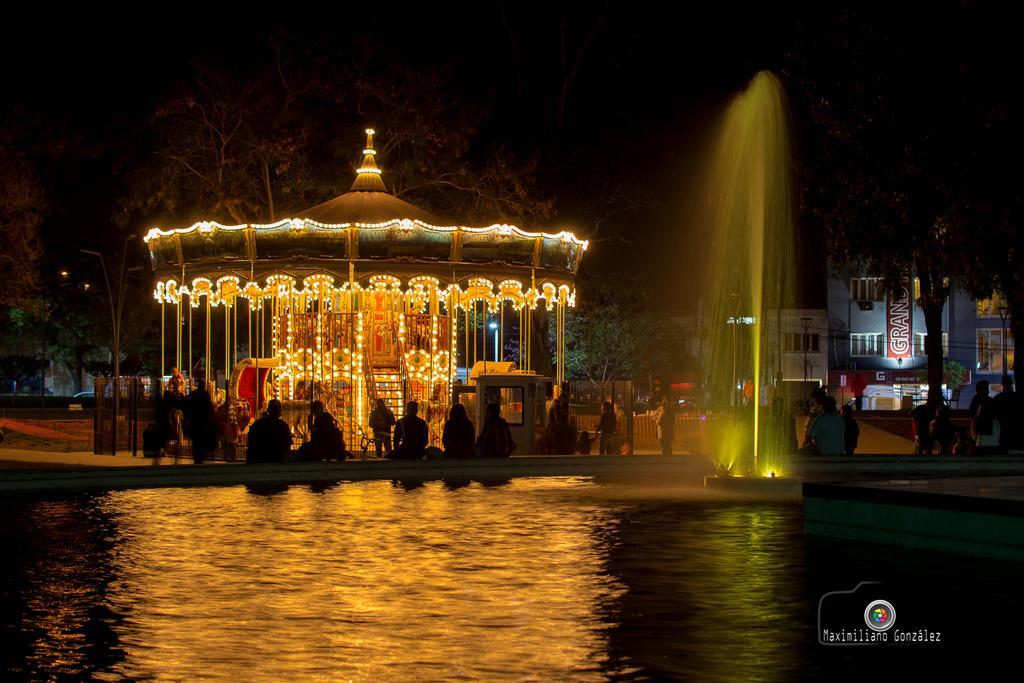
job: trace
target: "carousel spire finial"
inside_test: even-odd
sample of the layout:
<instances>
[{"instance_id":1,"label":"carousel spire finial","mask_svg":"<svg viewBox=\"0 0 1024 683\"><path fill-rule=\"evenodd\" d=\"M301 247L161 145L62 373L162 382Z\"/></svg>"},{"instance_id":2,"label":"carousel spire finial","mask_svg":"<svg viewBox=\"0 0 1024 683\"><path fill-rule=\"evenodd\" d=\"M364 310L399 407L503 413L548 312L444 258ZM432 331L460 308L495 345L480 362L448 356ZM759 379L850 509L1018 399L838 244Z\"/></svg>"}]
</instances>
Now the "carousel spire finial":
<instances>
[{"instance_id":1,"label":"carousel spire finial","mask_svg":"<svg viewBox=\"0 0 1024 683\"><path fill-rule=\"evenodd\" d=\"M381 178L381 171L377 166L375 160L376 151L373 146L374 129L368 127L365 131L367 136L366 143L363 153L363 159L361 167L357 169L357 176L351 188L352 191L370 191L387 192L386 187Z\"/></svg>"}]
</instances>

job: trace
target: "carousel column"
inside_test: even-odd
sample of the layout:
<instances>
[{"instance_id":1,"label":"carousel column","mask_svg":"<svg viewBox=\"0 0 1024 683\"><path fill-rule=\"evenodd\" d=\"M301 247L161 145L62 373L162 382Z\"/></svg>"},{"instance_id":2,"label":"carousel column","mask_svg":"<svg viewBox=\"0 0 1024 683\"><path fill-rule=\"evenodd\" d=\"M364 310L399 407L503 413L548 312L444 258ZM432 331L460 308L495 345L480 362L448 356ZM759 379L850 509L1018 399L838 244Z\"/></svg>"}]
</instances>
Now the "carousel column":
<instances>
[{"instance_id":1,"label":"carousel column","mask_svg":"<svg viewBox=\"0 0 1024 683\"><path fill-rule=\"evenodd\" d=\"M247 323L247 342L248 354L250 358L256 357L252 339L253 333L252 326L253 328L253 300L251 297L247 297L247 314L248 318Z\"/></svg>"},{"instance_id":2,"label":"carousel column","mask_svg":"<svg viewBox=\"0 0 1024 683\"><path fill-rule=\"evenodd\" d=\"M365 379L363 369L365 366L363 359L364 320L361 302L356 302L359 309L356 315L356 348L358 359L357 389L354 403L353 418L355 424L365 427L366 412L363 404L365 392Z\"/></svg>"},{"instance_id":3,"label":"carousel column","mask_svg":"<svg viewBox=\"0 0 1024 683\"><path fill-rule=\"evenodd\" d=\"M430 315L431 330L430 347L430 358L428 371L427 394L429 402L433 402L434 395L433 391L434 385L434 357L437 351L438 317L438 311L436 291L436 287L433 287L429 295L428 304L428 311Z\"/></svg>"},{"instance_id":4,"label":"carousel column","mask_svg":"<svg viewBox=\"0 0 1024 683\"><path fill-rule=\"evenodd\" d=\"M559 352L562 359L561 368L561 382L566 382L567 364L566 348L567 320L568 308L566 303L562 301L561 330L561 336L560 334L561 346Z\"/></svg>"},{"instance_id":5,"label":"carousel column","mask_svg":"<svg viewBox=\"0 0 1024 683\"><path fill-rule=\"evenodd\" d=\"M289 363L294 369L294 338L296 327L295 323L296 309L296 299L294 286L289 284L288 311L285 330ZM297 382L296 373L292 370L289 385L289 399L294 401L295 386Z\"/></svg>"},{"instance_id":6,"label":"carousel column","mask_svg":"<svg viewBox=\"0 0 1024 683\"><path fill-rule=\"evenodd\" d=\"M317 314L317 336L316 340L320 379L322 386L325 382L326 371L324 360L324 345L323 341L324 331L325 298L324 289L324 285L322 280L319 282L316 306ZM324 395L323 389L320 394Z\"/></svg>"},{"instance_id":7,"label":"carousel column","mask_svg":"<svg viewBox=\"0 0 1024 683\"><path fill-rule=\"evenodd\" d=\"M182 295L179 291L178 294L176 304L176 343L175 347L176 357L176 365L181 371L182 365L182 327L183 323L181 307Z\"/></svg>"},{"instance_id":8,"label":"carousel column","mask_svg":"<svg viewBox=\"0 0 1024 683\"><path fill-rule=\"evenodd\" d=\"M211 363L211 310L210 295L209 292L206 296L205 325L205 373L206 377L205 380L207 383L211 381L210 377L212 368Z\"/></svg>"},{"instance_id":9,"label":"carousel column","mask_svg":"<svg viewBox=\"0 0 1024 683\"><path fill-rule=\"evenodd\" d=\"M223 303L225 310L225 330L224 334L225 348L224 369L225 367L225 390L227 390L230 379L231 349L231 328L230 324L231 318L231 306L228 300L224 300Z\"/></svg>"},{"instance_id":10,"label":"carousel column","mask_svg":"<svg viewBox=\"0 0 1024 683\"><path fill-rule=\"evenodd\" d=\"M449 309L449 347L449 369L448 380L449 392L457 376L457 354L458 350L457 319L457 313L454 305Z\"/></svg>"},{"instance_id":11,"label":"carousel column","mask_svg":"<svg viewBox=\"0 0 1024 683\"><path fill-rule=\"evenodd\" d=\"M161 368L160 373L161 377L166 376L165 367L165 359L166 355L165 342L165 299L162 294L160 303L161 307L161 331L160 336L161 340L160 363Z\"/></svg>"},{"instance_id":12,"label":"carousel column","mask_svg":"<svg viewBox=\"0 0 1024 683\"><path fill-rule=\"evenodd\" d=\"M192 337L193 339L193 316L192 311L193 307L193 295L191 291L189 292L188 313L188 377L190 385L194 383L193 370L192 366L193 350Z\"/></svg>"},{"instance_id":13,"label":"carousel column","mask_svg":"<svg viewBox=\"0 0 1024 683\"><path fill-rule=\"evenodd\" d=\"M454 304L456 294L450 286L447 306L448 321L449 325L448 348L449 355L448 362L448 380L449 394L451 394L451 387L453 383L457 361L457 313Z\"/></svg>"},{"instance_id":14,"label":"carousel column","mask_svg":"<svg viewBox=\"0 0 1024 683\"><path fill-rule=\"evenodd\" d=\"M526 368L528 372L532 367L532 318L533 308L527 308L526 313Z\"/></svg>"},{"instance_id":15,"label":"carousel column","mask_svg":"<svg viewBox=\"0 0 1024 683\"><path fill-rule=\"evenodd\" d=\"M271 355L276 357L278 345L277 332L277 321L279 317L279 292L275 292L271 300L271 320L270 324L271 328Z\"/></svg>"},{"instance_id":16,"label":"carousel column","mask_svg":"<svg viewBox=\"0 0 1024 683\"><path fill-rule=\"evenodd\" d=\"M518 329L518 354L519 368L525 371L525 341L524 328L525 322L524 317L525 303L524 303L517 307L519 320Z\"/></svg>"},{"instance_id":17,"label":"carousel column","mask_svg":"<svg viewBox=\"0 0 1024 683\"><path fill-rule=\"evenodd\" d=\"M232 326L232 368L237 365L238 341L237 337L238 299L237 294L233 300Z\"/></svg>"},{"instance_id":18,"label":"carousel column","mask_svg":"<svg viewBox=\"0 0 1024 683\"><path fill-rule=\"evenodd\" d=\"M330 389L334 397L334 403L337 410L340 410L341 405L337 390L336 364L338 356L338 351L341 344L339 338L339 332L338 328L339 318L336 314L341 309L340 296L336 288L331 291L330 297L329 320L329 339L328 348L330 355Z\"/></svg>"},{"instance_id":19,"label":"carousel column","mask_svg":"<svg viewBox=\"0 0 1024 683\"><path fill-rule=\"evenodd\" d=\"M349 394L349 403L348 407L349 419L349 433L352 440L353 450L355 450L356 398L357 391L356 380L357 348L362 344L357 344L356 329L356 319L358 302L355 287L355 269L350 255L348 272L349 294L348 310L349 328L348 340L349 346L348 386Z\"/></svg>"},{"instance_id":20,"label":"carousel column","mask_svg":"<svg viewBox=\"0 0 1024 683\"><path fill-rule=\"evenodd\" d=\"M256 337L254 390L256 409L256 413L258 416L261 406L261 396L262 382L260 377L259 366L260 360L263 356L263 331L262 327L263 313L263 296L261 291L257 299L255 320L256 327L255 331Z\"/></svg>"},{"instance_id":21,"label":"carousel column","mask_svg":"<svg viewBox=\"0 0 1024 683\"><path fill-rule=\"evenodd\" d=\"M558 387L565 381L565 301L558 300L558 307L559 312L558 319Z\"/></svg>"},{"instance_id":22,"label":"carousel column","mask_svg":"<svg viewBox=\"0 0 1024 683\"><path fill-rule=\"evenodd\" d=\"M554 307L555 317L556 337L555 344L555 352L556 356L555 369L555 382L556 386L560 386L561 365L560 339L561 331L561 307L557 299Z\"/></svg>"}]
</instances>

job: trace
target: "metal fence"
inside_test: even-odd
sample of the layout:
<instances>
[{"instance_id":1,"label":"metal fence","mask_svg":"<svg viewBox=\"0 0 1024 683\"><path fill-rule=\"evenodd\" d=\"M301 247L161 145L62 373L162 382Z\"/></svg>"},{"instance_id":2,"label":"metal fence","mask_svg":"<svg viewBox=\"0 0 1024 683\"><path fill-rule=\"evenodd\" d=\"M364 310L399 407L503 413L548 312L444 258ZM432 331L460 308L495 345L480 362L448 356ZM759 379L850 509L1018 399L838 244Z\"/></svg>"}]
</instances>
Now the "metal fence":
<instances>
[{"instance_id":1,"label":"metal fence","mask_svg":"<svg viewBox=\"0 0 1024 683\"><path fill-rule=\"evenodd\" d=\"M116 454L120 452L129 452L135 456L141 449L144 426L153 418L153 383L149 377L122 377L117 379L104 377L95 378L95 405L93 421L93 453L98 454Z\"/></svg>"},{"instance_id":2,"label":"metal fence","mask_svg":"<svg viewBox=\"0 0 1024 683\"><path fill-rule=\"evenodd\" d=\"M84 450L93 438L93 422L90 412L82 411L70 411L66 409L0 409L0 430L6 433L15 433L40 439L67 442L80 442Z\"/></svg>"},{"instance_id":3,"label":"metal fence","mask_svg":"<svg viewBox=\"0 0 1024 683\"><path fill-rule=\"evenodd\" d=\"M717 421L704 415L690 414L676 414L672 452L681 453L708 453L708 440ZM657 423L655 413L651 411L634 415L634 446L639 450L660 452L660 443L657 437Z\"/></svg>"},{"instance_id":4,"label":"metal fence","mask_svg":"<svg viewBox=\"0 0 1024 683\"><path fill-rule=\"evenodd\" d=\"M611 402L616 416L616 431L611 443L613 453L628 454L634 453L634 387L632 381L592 382L583 380L569 381L570 409L570 418L578 431L587 431L593 436L597 432L603 406L605 402ZM599 442L595 442L592 452L597 452Z\"/></svg>"}]
</instances>

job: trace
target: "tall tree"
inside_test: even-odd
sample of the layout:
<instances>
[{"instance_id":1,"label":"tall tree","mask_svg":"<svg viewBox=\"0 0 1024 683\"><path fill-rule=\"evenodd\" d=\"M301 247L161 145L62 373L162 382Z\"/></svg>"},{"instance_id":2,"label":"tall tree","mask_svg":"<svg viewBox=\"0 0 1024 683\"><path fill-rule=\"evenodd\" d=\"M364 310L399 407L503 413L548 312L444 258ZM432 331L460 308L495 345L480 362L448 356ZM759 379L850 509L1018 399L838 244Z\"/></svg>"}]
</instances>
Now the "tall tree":
<instances>
[{"instance_id":1,"label":"tall tree","mask_svg":"<svg viewBox=\"0 0 1024 683\"><path fill-rule=\"evenodd\" d=\"M971 84L962 70L969 51L954 33L968 7L937 9L929 26L892 21L883 32L869 18L848 10L832 16L825 26L807 26L789 58L786 74L795 88L796 102L808 111L810 128L801 175L803 208L806 216L824 229L833 265L860 264L885 277L891 288L911 273L919 279L916 301L925 315L929 393L940 397L943 379L942 316L952 288L967 271L964 248L974 237L967 207L975 204L979 189L976 182L977 160L971 149L982 129L974 111L964 105Z\"/></svg>"},{"instance_id":2,"label":"tall tree","mask_svg":"<svg viewBox=\"0 0 1024 683\"><path fill-rule=\"evenodd\" d=\"M297 43L278 36L265 51L265 59L243 71L197 60L193 76L166 95L151 119L151 138L140 142L120 206L120 221L125 224L134 216L176 225L206 218L235 223L278 220L349 189L365 125L376 127L378 151L391 192L441 214L465 221L539 221L550 216L552 201L538 197L534 176L538 163L536 157L523 159L502 147L475 149L480 126L487 113L487 93L473 101L455 94L448 69L440 67L411 68L380 46L363 42L346 48L298 49Z\"/></svg>"},{"instance_id":3,"label":"tall tree","mask_svg":"<svg viewBox=\"0 0 1024 683\"><path fill-rule=\"evenodd\" d=\"M681 329L662 314L647 309L650 299L649 289L634 277L624 275L584 279L580 282L577 309L568 317L566 334L567 368L570 377L598 382L612 380L633 379L652 373L658 373L681 369L691 361L686 352Z\"/></svg>"},{"instance_id":4,"label":"tall tree","mask_svg":"<svg viewBox=\"0 0 1024 683\"><path fill-rule=\"evenodd\" d=\"M39 177L28 160L15 156L9 149L8 142L0 135L0 272L4 273L0 280L0 305L14 305L31 294L38 285L38 266L42 251L39 228L47 209L47 200Z\"/></svg>"},{"instance_id":5,"label":"tall tree","mask_svg":"<svg viewBox=\"0 0 1024 683\"><path fill-rule=\"evenodd\" d=\"M1021 379L1019 372L1024 365L1024 211L1024 172L1020 164L1020 151L1024 142L1024 98L1018 88L1008 86L1018 79L1018 67L1012 51L1015 27L1011 23L986 20L984 28L985 40L973 47L971 61L960 66L975 87L964 104L972 107L983 134L975 137L972 150L978 159L974 171L975 183L981 190L979 199L962 209L975 226L975 239L964 245L963 256L970 264L964 270L968 291L979 298L999 294L1009 312L1014 348L1013 372L1019 386Z\"/></svg>"}]
</instances>

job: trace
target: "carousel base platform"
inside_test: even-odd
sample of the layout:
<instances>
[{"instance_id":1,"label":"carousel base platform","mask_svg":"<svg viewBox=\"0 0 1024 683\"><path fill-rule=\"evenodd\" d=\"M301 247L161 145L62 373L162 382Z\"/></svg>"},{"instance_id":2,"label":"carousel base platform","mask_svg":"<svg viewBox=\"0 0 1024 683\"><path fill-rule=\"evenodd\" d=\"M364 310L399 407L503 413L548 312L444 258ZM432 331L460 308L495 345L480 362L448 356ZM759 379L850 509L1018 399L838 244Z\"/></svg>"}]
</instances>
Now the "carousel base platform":
<instances>
[{"instance_id":1,"label":"carousel base platform","mask_svg":"<svg viewBox=\"0 0 1024 683\"><path fill-rule=\"evenodd\" d=\"M919 548L1024 562L1024 476L1000 477L963 477L932 479L907 479L870 482L804 483L805 530L808 535Z\"/></svg>"},{"instance_id":2,"label":"carousel base platform","mask_svg":"<svg viewBox=\"0 0 1024 683\"><path fill-rule=\"evenodd\" d=\"M520 477L559 476L595 477L603 480L646 483L700 484L701 479L711 467L709 461L702 457L628 456L516 456L505 459L394 461L369 459L338 462L261 464L223 463L68 469L13 470L0 473L0 494L55 493L118 489L199 486L259 485L377 480L423 481L440 480L459 480L498 482Z\"/></svg>"}]
</instances>

